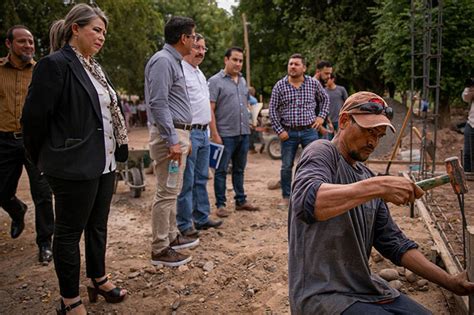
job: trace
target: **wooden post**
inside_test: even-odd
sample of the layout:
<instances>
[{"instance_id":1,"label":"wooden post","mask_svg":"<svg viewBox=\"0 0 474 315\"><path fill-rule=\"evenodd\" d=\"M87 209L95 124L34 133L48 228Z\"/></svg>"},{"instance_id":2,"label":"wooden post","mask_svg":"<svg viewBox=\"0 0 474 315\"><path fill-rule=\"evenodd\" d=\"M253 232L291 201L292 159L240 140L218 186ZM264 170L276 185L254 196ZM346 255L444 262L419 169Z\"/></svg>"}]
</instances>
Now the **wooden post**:
<instances>
[{"instance_id":1,"label":"wooden post","mask_svg":"<svg viewBox=\"0 0 474 315\"><path fill-rule=\"evenodd\" d=\"M414 201L419 214L426 226L430 233L435 245L438 249L442 260L445 266L448 273L453 275L457 274L462 271L458 267L450 254L448 249L434 223L431 217L422 200L418 199ZM469 312L468 310L470 301L470 297L453 295L455 299L461 314L465 314ZM472 240L472 248L474 254L474 232L472 233L468 233ZM473 232L474 229L470 228ZM469 232L469 226L468 229Z\"/></svg>"},{"instance_id":2,"label":"wooden post","mask_svg":"<svg viewBox=\"0 0 474 315\"><path fill-rule=\"evenodd\" d=\"M470 282L474 281L474 226L467 226L466 237L467 255L466 259L467 263L467 268L468 278ZM470 314L474 314L474 294L470 294L472 295L469 295L469 309L468 313Z\"/></svg>"},{"instance_id":3,"label":"wooden post","mask_svg":"<svg viewBox=\"0 0 474 315\"><path fill-rule=\"evenodd\" d=\"M244 31L244 46L245 50L246 66L246 76L247 86L250 87L251 85L250 65L250 49L248 37L248 33L247 22L245 13L242 13L242 20Z\"/></svg>"}]
</instances>

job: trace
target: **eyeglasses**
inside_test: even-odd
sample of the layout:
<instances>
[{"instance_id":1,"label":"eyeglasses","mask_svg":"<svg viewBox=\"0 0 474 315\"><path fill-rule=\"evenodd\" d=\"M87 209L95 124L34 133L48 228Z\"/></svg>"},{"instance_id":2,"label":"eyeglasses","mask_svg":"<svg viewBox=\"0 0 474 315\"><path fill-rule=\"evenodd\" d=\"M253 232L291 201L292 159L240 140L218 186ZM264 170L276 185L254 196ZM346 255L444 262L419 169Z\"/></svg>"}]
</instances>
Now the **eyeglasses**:
<instances>
[{"instance_id":1,"label":"eyeglasses","mask_svg":"<svg viewBox=\"0 0 474 315\"><path fill-rule=\"evenodd\" d=\"M197 50L204 50L204 52L207 52L208 50L208 48L204 46L198 45L193 45L193 48Z\"/></svg>"},{"instance_id":2,"label":"eyeglasses","mask_svg":"<svg viewBox=\"0 0 474 315\"><path fill-rule=\"evenodd\" d=\"M194 35L183 34L187 37L190 38L194 39L192 40L195 41L196 37L195 33Z\"/></svg>"},{"instance_id":3,"label":"eyeglasses","mask_svg":"<svg viewBox=\"0 0 474 315\"><path fill-rule=\"evenodd\" d=\"M393 116L393 110L391 107L385 106L378 100L370 100L369 102L356 105L356 106L348 110L347 112L354 115L355 114L366 114L359 112L351 113L352 110L357 109L363 112L365 112L378 115L380 114L384 114L389 120L392 120Z\"/></svg>"}]
</instances>

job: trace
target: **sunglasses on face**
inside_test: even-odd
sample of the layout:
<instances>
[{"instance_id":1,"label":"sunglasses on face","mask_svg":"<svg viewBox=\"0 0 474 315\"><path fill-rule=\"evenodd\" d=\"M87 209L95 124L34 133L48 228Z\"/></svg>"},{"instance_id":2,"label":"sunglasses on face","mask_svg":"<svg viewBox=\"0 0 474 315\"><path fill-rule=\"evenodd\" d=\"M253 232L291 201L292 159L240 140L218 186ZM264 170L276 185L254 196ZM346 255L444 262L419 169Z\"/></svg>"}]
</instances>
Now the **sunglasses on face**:
<instances>
[{"instance_id":1,"label":"sunglasses on face","mask_svg":"<svg viewBox=\"0 0 474 315\"><path fill-rule=\"evenodd\" d=\"M370 101L370 102L359 104L352 108L347 112L349 112L349 114L352 110L357 109L362 112L354 113L350 113L352 114L363 114L367 113L379 115L379 114L383 114L390 120L392 120L394 114L392 108L387 106L383 106L385 105L378 102L376 102ZM365 113L360 113L363 112Z\"/></svg>"}]
</instances>

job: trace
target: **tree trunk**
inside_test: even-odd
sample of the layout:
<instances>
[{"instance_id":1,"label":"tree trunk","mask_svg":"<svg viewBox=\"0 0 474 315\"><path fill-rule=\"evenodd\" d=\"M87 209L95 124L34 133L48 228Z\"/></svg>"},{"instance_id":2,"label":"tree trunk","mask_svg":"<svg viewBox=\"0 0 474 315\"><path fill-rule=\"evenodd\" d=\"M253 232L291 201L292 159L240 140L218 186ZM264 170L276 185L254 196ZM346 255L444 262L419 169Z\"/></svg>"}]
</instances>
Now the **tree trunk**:
<instances>
[{"instance_id":1,"label":"tree trunk","mask_svg":"<svg viewBox=\"0 0 474 315\"><path fill-rule=\"evenodd\" d=\"M444 96L440 95L440 101L438 111L439 116L438 117L438 128L440 129L445 128L450 126L451 121L450 110L450 105L449 98L448 96Z\"/></svg>"}]
</instances>

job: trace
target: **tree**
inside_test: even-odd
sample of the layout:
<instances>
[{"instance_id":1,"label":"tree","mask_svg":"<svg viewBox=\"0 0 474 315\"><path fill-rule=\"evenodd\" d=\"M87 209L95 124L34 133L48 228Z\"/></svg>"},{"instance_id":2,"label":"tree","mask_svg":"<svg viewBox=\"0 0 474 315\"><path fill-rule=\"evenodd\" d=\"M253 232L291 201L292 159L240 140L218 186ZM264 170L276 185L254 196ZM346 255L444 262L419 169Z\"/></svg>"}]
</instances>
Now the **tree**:
<instances>
[{"instance_id":1,"label":"tree","mask_svg":"<svg viewBox=\"0 0 474 315\"><path fill-rule=\"evenodd\" d=\"M153 5L152 0L96 0L97 5L104 10L109 19L106 43L103 50L96 56L112 79L116 87L124 93L143 95L144 73L144 66L149 57L157 50L157 40L163 33L162 17ZM23 24L30 28L35 38L37 60L49 53L49 28L53 21L63 18L72 6L65 6L61 0L36 0L22 1L8 0L0 3L0 24L2 36L5 36L6 30L11 26L17 24ZM2 44L1 55L5 57L7 50ZM89 2L84 0L75 2Z\"/></svg>"},{"instance_id":2,"label":"tree","mask_svg":"<svg viewBox=\"0 0 474 315\"><path fill-rule=\"evenodd\" d=\"M286 64L290 55L297 52L302 53L312 63L308 70L308 74L313 74L315 63L323 59L333 62L340 83L356 90L373 90L379 93L383 92L384 83L381 79L381 73L374 65L375 58L371 58L369 48L371 37L375 32L372 23L372 16L367 12L367 8L374 5L374 0L364 0L316 1L310 0L241 0L237 13L246 12L250 25L250 40L254 81L263 85L262 90L268 95L274 83L286 73Z\"/></svg>"},{"instance_id":3,"label":"tree","mask_svg":"<svg viewBox=\"0 0 474 315\"><path fill-rule=\"evenodd\" d=\"M105 12L109 19L109 24L106 42L102 51L98 56L99 61L111 77L114 85L122 91L128 94L144 95L144 70L146 63L151 56L158 48L158 42L163 33L163 28L162 15L154 8L153 3L149 0L98 0L97 3Z\"/></svg>"},{"instance_id":4,"label":"tree","mask_svg":"<svg viewBox=\"0 0 474 315\"><path fill-rule=\"evenodd\" d=\"M443 127L449 123L450 104L459 100L465 78L469 77L474 66L474 26L471 18L474 14L474 3L470 0L444 0L443 5L441 83L440 105L439 109L440 123ZM377 66L386 78L388 78L404 89L408 89L411 73L410 16L409 18L410 3L406 1L377 0L377 6L371 10L376 15L375 24L376 34L372 43L373 51L379 56ZM416 26L417 31L422 30L421 18L417 17ZM422 73L421 62L420 60L416 71L418 75ZM433 9L433 13L440 8L436 6ZM416 88L422 88L419 84ZM418 47L422 46L418 43Z\"/></svg>"},{"instance_id":5,"label":"tree","mask_svg":"<svg viewBox=\"0 0 474 315\"><path fill-rule=\"evenodd\" d=\"M4 44L7 30L12 26L18 24L23 24L31 30L35 38L36 56L41 57L49 53L49 28L52 22L63 17L67 12L68 8L63 5L62 1L54 0L34 0L26 1L6 0L0 2L0 40L2 44L0 46L0 56L5 56L8 51Z\"/></svg>"},{"instance_id":6,"label":"tree","mask_svg":"<svg viewBox=\"0 0 474 315\"><path fill-rule=\"evenodd\" d=\"M239 6L234 12L234 23L237 27L234 28L233 33L234 42L238 43L242 46L243 38L243 29L241 25L241 14L244 13L247 15L251 56L250 57L253 84L259 93L267 97L271 94L273 86L280 78L286 74L287 63L289 56L293 53L300 52L301 42L299 38L294 36L292 27L288 20L287 5L283 2L271 0L241 0Z\"/></svg>"}]
</instances>

